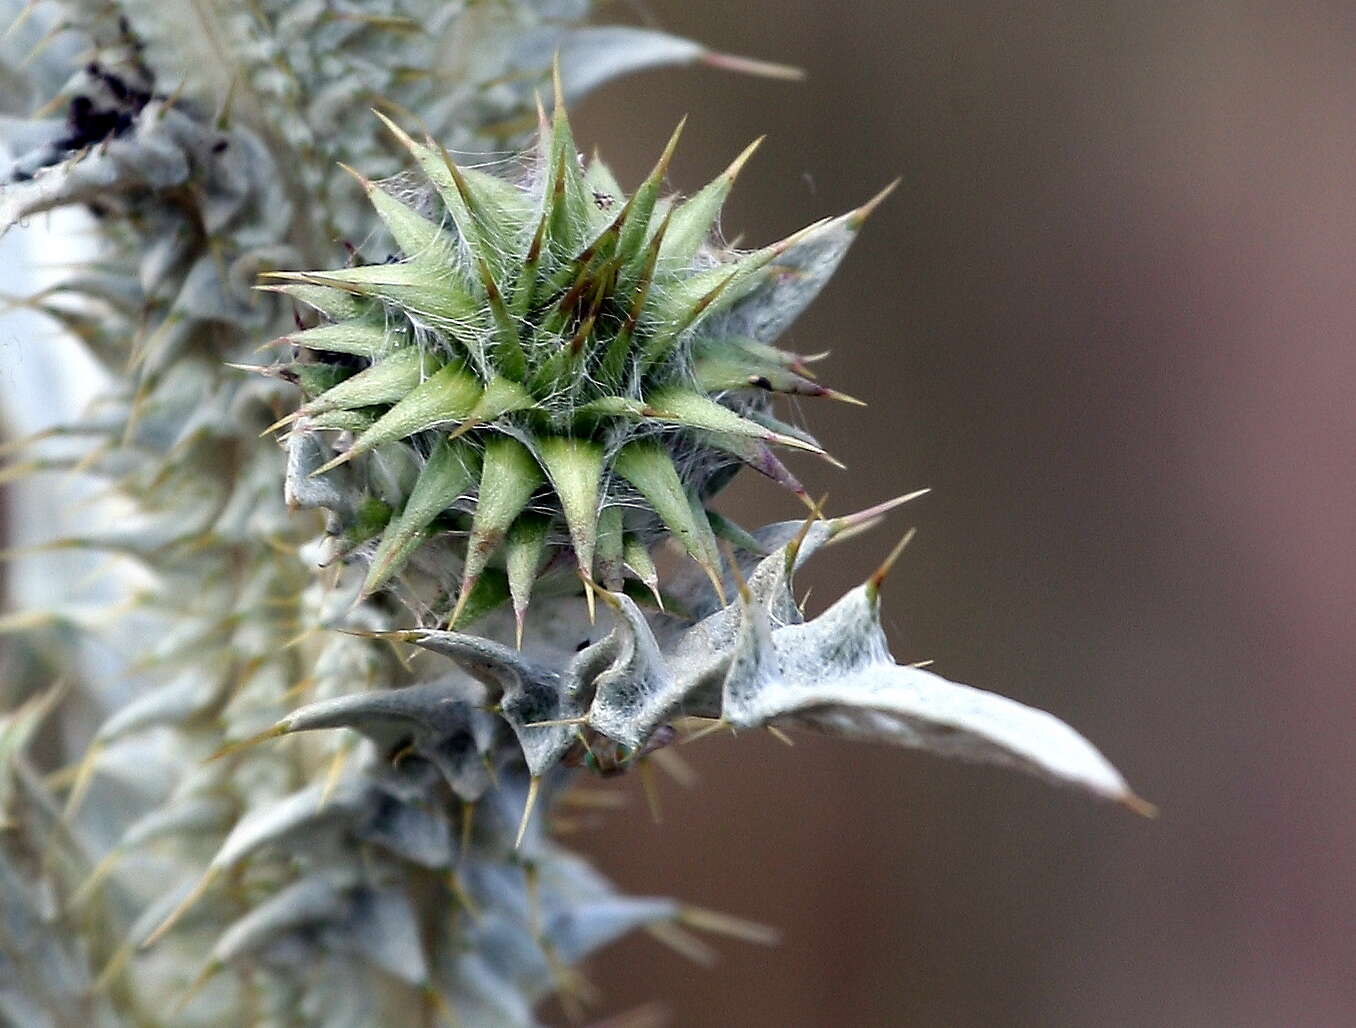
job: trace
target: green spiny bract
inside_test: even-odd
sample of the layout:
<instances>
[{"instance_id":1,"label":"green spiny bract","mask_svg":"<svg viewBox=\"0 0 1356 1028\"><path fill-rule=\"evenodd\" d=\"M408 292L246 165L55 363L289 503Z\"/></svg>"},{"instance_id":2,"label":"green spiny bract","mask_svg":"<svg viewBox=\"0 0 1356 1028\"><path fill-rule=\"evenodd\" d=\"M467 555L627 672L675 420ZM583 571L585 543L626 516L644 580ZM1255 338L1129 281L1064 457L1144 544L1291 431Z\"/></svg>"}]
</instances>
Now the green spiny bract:
<instances>
[{"instance_id":1,"label":"green spiny bract","mask_svg":"<svg viewBox=\"0 0 1356 1028\"><path fill-rule=\"evenodd\" d=\"M401 439L417 454L418 474L394 507L375 496L353 503L343 547L378 537L362 592L369 593L390 582L429 534L444 527L469 533L450 623L460 624L511 598L520 629L534 580L543 567L560 569L562 549L585 581L621 590L626 572L660 596L649 547L662 530L673 534L720 591L718 533L742 544L748 535L706 509L705 502L741 463L753 466L803 497L805 491L770 449L777 445L823 454L811 437L770 417L766 395L778 392L849 399L809 378L802 358L769 345L788 318L768 324L768 300L786 301L783 279L795 276L798 307L820 287L875 202L748 254L722 250L710 241L723 203L753 145L703 190L682 201L660 195L681 124L648 177L628 199L600 159L581 164L558 90L554 118L543 128L534 173L522 184L458 165L431 139L421 144L387 122L434 188L430 197L361 180L401 259L326 272L277 273L278 289L321 311L326 323L284 337L308 356L294 365L260 369L296 380L310 397L293 416L294 432L341 430L353 438L345 450L308 474L319 475ZM797 259L827 249L828 265L807 276Z\"/></svg>"}]
</instances>

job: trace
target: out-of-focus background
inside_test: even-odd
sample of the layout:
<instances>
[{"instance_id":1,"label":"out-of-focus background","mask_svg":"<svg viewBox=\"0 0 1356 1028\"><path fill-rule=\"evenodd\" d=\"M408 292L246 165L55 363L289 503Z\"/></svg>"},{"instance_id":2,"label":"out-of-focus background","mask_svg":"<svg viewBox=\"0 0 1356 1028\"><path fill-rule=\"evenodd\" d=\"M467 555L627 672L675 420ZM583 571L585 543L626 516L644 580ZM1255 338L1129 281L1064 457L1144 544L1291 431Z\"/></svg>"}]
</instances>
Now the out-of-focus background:
<instances>
[{"instance_id":1,"label":"out-of-focus background","mask_svg":"<svg viewBox=\"0 0 1356 1028\"><path fill-rule=\"evenodd\" d=\"M851 471L796 465L839 513L926 485L935 490L875 534L829 552L803 574L818 607L865 577L908 524L921 530L886 588L895 655L1055 711L1095 740L1163 814L1152 823L1006 772L804 737L789 749L771 738L709 739L682 750L703 776L698 789L664 788L664 823L651 825L640 797L574 839L629 890L666 892L780 926L785 943L772 951L729 941L715 970L696 969L642 937L615 947L590 967L613 1012L664 996L678 1025L1328 1026L1356 1024L1356 668L1354 525L1356 490L1356 8L1349 3L874 0L731 3L723 0L646 0L645 11L664 28L807 69L804 85L735 78L712 71L652 74L600 92L579 111L578 130L635 184L682 113L692 114L671 182L695 190L756 134L770 134L728 208L725 231L756 245L862 201L898 174L904 181L789 341L805 351L832 349L824 380L871 403L868 411L816 402L803 415ZM759 480L735 486L725 507L748 523L796 516L796 506Z\"/></svg>"}]
</instances>

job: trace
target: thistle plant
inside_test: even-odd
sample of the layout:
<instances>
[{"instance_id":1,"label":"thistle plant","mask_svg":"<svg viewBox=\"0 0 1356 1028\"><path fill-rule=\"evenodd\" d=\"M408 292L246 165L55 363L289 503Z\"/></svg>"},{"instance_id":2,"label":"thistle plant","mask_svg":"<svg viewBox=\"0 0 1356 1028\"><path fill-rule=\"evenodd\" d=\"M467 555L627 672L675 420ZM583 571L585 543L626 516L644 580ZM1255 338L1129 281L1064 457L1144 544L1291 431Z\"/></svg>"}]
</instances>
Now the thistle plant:
<instances>
[{"instance_id":1,"label":"thistle plant","mask_svg":"<svg viewBox=\"0 0 1356 1028\"><path fill-rule=\"evenodd\" d=\"M623 896L556 841L550 827L582 777L674 764L670 743L705 731L803 728L1011 765L1142 809L1117 772L1077 733L1048 714L892 661L879 620L882 586L898 547L866 582L809 620L791 586L811 555L876 525L911 495L836 517L811 500L781 456L828 456L805 429L779 419L778 393L857 402L825 386L779 339L832 275L885 191L859 208L747 253L722 244L719 211L756 144L690 197L670 193L665 179L682 127L629 195L601 159L577 153L566 103L618 73L696 60L749 71L782 72L649 30L581 25L586 5L569 1L195 4L179 9L96 1L23 5L10 35L29 55L4 66L7 81L56 91L1 127L11 151L4 222L71 205L93 213L101 252L55 288L14 301L55 319L106 367L110 394L81 419L15 446L9 477L70 470L104 483L81 532L52 546L113 552L128 566L121 605L81 603L78 582L58 604L15 612L4 623L28 653L0 730L1 1012L16 1023L448 1023L525 1026L548 993L572 1009L589 997L579 961L638 927L686 953L706 952L693 930L767 939L759 925L677 900ZM797 517L749 531L712 509L717 492L746 464L800 499ZM41 767L31 741L54 731L68 765ZM89 661L89 639L121 640L117 661Z\"/></svg>"}]
</instances>

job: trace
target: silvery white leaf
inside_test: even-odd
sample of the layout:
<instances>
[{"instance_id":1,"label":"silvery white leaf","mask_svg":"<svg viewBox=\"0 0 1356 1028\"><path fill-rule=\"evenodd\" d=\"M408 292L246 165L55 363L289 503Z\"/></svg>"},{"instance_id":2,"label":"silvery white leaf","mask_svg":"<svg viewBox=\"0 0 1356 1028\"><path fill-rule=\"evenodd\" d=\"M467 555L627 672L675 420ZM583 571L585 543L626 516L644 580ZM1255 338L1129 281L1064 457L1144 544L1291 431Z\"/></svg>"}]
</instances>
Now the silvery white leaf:
<instances>
[{"instance_id":1,"label":"silvery white leaf","mask_svg":"<svg viewBox=\"0 0 1356 1028\"><path fill-rule=\"evenodd\" d=\"M249 811L234 827L213 858L210 865L214 872L228 871L263 847L281 844L289 846L298 842L314 847L319 832L331 832L353 820L371 800L376 789L375 784L355 776L348 776L331 789L321 782Z\"/></svg>"},{"instance_id":2,"label":"silvery white leaf","mask_svg":"<svg viewBox=\"0 0 1356 1028\"><path fill-rule=\"evenodd\" d=\"M577 711L568 705L568 695L559 687L560 674L520 655L517 651L494 641L455 632L419 630L405 635L410 642L453 659L465 672L486 685L500 702L502 715L517 734L531 773L538 776L555 763L572 737L569 727L556 725L537 726L535 722L568 719L577 715Z\"/></svg>"},{"instance_id":3,"label":"silvery white leaf","mask_svg":"<svg viewBox=\"0 0 1356 1028\"><path fill-rule=\"evenodd\" d=\"M544 918L544 930L558 956L569 963L577 962L593 951L608 945L639 927L675 919L680 906L673 900L614 895L605 899L593 898L568 908L547 909Z\"/></svg>"},{"instance_id":4,"label":"silvery white leaf","mask_svg":"<svg viewBox=\"0 0 1356 1028\"><path fill-rule=\"evenodd\" d=\"M345 465L313 478L311 474L329 459L329 453L316 433L307 430L305 424L297 423L289 435L287 445L287 467L284 487L286 504L290 507L301 509L324 509L338 512L345 517L352 517L356 490L352 487L352 471Z\"/></svg>"},{"instance_id":5,"label":"silvery white leaf","mask_svg":"<svg viewBox=\"0 0 1356 1028\"><path fill-rule=\"evenodd\" d=\"M107 743L127 734L159 725L181 724L215 707L224 697L230 686L230 676L219 670L214 674L204 667L187 672L166 684L143 694L122 707L101 726L96 737L99 742Z\"/></svg>"},{"instance_id":6,"label":"silvery white leaf","mask_svg":"<svg viewBox=\"0 0 1356 1028\"><path fill-rule=\"evenodd\" d=\"M189 798L177 803L153 809L129 827L118 843L119 849L132 849L164 836L224 830L231 824L236 812L236 804L226 797L218 795L205 795Z\"/></svg>"},{"instance_id":7,"label":"silvery white leaf","mask_svg":"<svg viewBox=\"0 0 1356 1028\"><path fill-rule=\"evenodd\" d=\"M356 949L375 965L393 975L414 985L421 985L428 980L428 968L422 941L419 935L419 920L407 894L394 889L362 889L355 896L348 927Z\"/></svg>"},{"instance_id":8,"label":"silvery white leaf","mask_svg":"<svg viewBox=\"0 0 1356 1028\"><path fill-rule=\"evenodd\" d=\"M588 723L600 732L630 747L639 747L654 730L675 715L687 691L670 673L645 617L629 597L619 595L614 598L619 616L614 632L616 652L610 665L599 673L594 682L594 695L588 714Z\"/></svg>"},{"instance_id":9,"label":"silvery white leaf","mask_svg":"<svg viewBox=\"0 0 1356 1028\"><path fill-rule=\"evenodd\" d=\"M315 875L300 880L278 891L229 926L212 949L211 959L220 965L231 962L278 941L279 937L301 928L317 924L344 920L349 914L349 904L338 884L326 877Z\"/></svg>"},{"instance_id":10,"label":"silvery white leaf","mask_svg":"<svg viewBox=\"0 0 1356 1028\"><path fill-rule=\"evenodd\" d=\"M1054 781L1075 785L1108 799L1133 802L1125 780L1088 741L1056 717L995 694L948 681L926 670L896 665L890 656L868 585L860 586L813 621L772 631L763 612L753 604L745 611L746 630L727 681L722 716L734 726L749 727L768 723L809 727L832 734L929 750L943 756L1012 766Z\"/></svg>"},{"instance_id":11,"label":"silvery white leaf","mask_svg":"<svg viewBox=\"0 0 1356 1028\"><path fill-rule=\"evenodd\" d=\"M781 255L761 273L757 287L733 304L721 318L720 331L733 337L745 337L760 342L770 342L781 336L817 296L837 269L857 236L860 223L854 212L830 220L811 232Z\"/></svg>"},{"instance_id":12,"label":"silvery white leaf","mask_svg":"<svg viewBox=\"0 0 1356 1028\"><path fill-rule=\"evenodd\" d=\"M399 856L413 864L427 868L446 869L452 866L455 856L451 825L447 817L437 805L426 803L417 805L405 802L391 794L378 792L371 797L369 808L354 827L354 834L358 839L381 846L388 852Z\"/></svg>"},{"instance_id":13,"label":"silvery white leaf","mask_svg":"<svg viewBox=\"0 0 1356 1028\"><path fill-rule=\"evenodd\" d=\"M612 25L608 26L587 26L569 31L558 42L562 82L568 100L585 95L608 81L642 70L697 61L707 53L706 48L690 40L655 30L628 26Z\"/></svg>"}]
</instances>

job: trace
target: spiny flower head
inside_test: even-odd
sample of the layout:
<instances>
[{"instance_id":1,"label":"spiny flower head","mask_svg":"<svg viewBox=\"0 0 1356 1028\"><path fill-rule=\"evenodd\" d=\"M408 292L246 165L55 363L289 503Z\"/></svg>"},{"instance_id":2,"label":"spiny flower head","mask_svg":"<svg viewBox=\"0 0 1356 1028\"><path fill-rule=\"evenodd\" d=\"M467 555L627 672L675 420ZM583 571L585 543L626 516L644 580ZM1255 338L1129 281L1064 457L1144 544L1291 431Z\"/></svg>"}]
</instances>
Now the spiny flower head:
<instances>
[{"instance_id":1,"label":"spiny flower head","mask_svg":"<svg viewBox=\"0 0 1356 1028\"><path fill-rule=\"evenodd\" d=\"M775 244L741 254L713 244L713 225L754 143L711 183L682 202L660 194L683 125L679 125L651 173L628 199L602 161L581 162L558 87L554 117L542 117L535 172L523 184L456 164L431 138L420 144L383 118L433 186L432 196L407 205L391 186L359 179L399 251L398 259L332 271L278 273L272 287L321 311L326 323L284 337L307 357L287 372L311 396L293 416L294 431L338 430L351 434L352 444L310 474L319 475L393 443L412 448L421 469L401 502L365 506L359 536L379 537L363 589L367 594L387 584L431 533L450 526L469 533L452 624L511 599L520 625L533 584L543 569L571 559L583 581L620 589L628 572L659 595L649 544L670 532L720 588L718 533L746 543L748 537L704 505L740 463L755 467L804 498L804 490L771 450L774 445L824 454L811 436L770 417L769 392L848 398L814 382L802 358L769 345L827 279L876 200L844 216L820 221Z\"/></svg>"}]
</instances>

